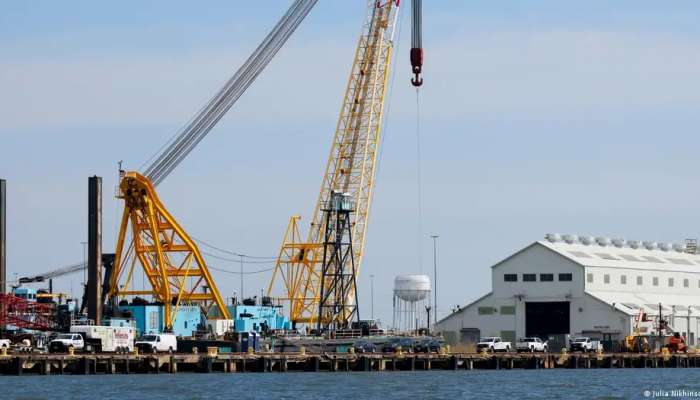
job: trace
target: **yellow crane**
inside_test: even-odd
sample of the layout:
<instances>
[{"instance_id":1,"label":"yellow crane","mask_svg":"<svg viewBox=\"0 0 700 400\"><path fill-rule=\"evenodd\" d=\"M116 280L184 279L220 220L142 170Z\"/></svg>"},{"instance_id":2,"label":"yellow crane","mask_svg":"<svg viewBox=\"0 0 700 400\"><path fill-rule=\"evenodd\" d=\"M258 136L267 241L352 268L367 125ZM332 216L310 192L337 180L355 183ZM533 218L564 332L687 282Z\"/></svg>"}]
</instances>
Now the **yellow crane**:
<instances>
[{"instance_id":1,"label":"yellow crane","mask_svg":"<svg viewBox=\"0 0 700 400\"><path fill-rule=\"evenodd\" d=\"M324 253L328 248L323 236L325 231L324 208L330 201L333 193L341 193L349 197L353 205L353 218L351 222L352 257L348 257L344 263L354 262L352 273L358 276L365 243L365 237L373 192L385 99L394 44L393 39L399 11L399 0L368 0L367 11L342 104L327 164L306 240L302 241L299 216L292 216L287 227L268 289L268 295L272 296L275 288L283 290L283 295L276 297L288 303L290 318L293 322L309 324L320 323L346 322L353 312L346 308L323 314L318 308L322 290L330 288L322 283ZM356 297L353 289L347 295L347 304L351 304Z\"/></svg>"},{"instance_id":2,"label":"yellow crane","mask_svg":"<svg viewBox=\"0 0 700 400\"><path fill-rule=\"evenodd\" d=\"M109 299L114 308L122 298L137 296L148 296L164 305L164 323L166 331L172 329L179 307L184 304L200 304L205 312L215 308L219 318L230 319L229 313L218 289L196 244L168 210L157 195L156 186L165 179L209 132L258 76L315 5L317 0L296 0L258 47L234 75L175 137L144 173L120 170L120 183L117 197L125 201L115 253L115 262L109 278ZM141 267L149 287L134 289L133 279L137 265Z\"/></svg>"}]
</instances>

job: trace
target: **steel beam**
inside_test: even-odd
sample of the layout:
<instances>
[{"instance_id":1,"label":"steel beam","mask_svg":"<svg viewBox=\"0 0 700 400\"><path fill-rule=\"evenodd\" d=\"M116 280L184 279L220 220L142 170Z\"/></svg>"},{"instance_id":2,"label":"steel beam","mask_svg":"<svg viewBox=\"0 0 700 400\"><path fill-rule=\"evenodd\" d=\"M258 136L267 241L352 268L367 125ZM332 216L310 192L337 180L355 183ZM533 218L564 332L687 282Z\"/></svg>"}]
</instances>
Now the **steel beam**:
<instances>
[{"instance_id":1,"label":"steel beam","mask_svg":"<svg viewBox=\"0 0 700 400\"><path fill-rule=\"evenodd\" d=\"M88 282L87 286L88 314L88 318L94 320L97 325L101 324L102 304L101 287L102 281L101 276L102 246L102 178L97 176L89 177L88 206Z\"/></svg>"}]
</instances>

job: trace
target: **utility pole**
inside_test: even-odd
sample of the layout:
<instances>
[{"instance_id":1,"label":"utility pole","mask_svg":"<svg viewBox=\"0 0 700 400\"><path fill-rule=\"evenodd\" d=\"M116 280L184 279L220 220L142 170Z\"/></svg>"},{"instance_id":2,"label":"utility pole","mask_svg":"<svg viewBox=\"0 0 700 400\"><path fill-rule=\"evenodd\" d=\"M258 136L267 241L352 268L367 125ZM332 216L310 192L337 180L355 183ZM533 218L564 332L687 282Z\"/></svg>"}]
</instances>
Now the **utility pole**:
<instances>
[{"instance_id":1,"label":"utility pole","mask_svg":"<svg viewBox=\"0 0 700 400\"><path fill-rule=\"evenodd\" d=\"M374 275L372 274L370 275L371 283L371 319L374 320Z\"/></svg>"},{"instance_id":2,"label":"utility pole","mask_svg":"<svg viewBox=\"0 0 700 400\"><path fill-rule=\"evenodd\" d=\"M433 240L433 248L434 270L433 282L434 286L434 300L433 309L434 319L434 323L437 324L437 308L438 310L437 303L437 273L436 242L440 235L430 235Z\"/></svg>"}]
</instances>

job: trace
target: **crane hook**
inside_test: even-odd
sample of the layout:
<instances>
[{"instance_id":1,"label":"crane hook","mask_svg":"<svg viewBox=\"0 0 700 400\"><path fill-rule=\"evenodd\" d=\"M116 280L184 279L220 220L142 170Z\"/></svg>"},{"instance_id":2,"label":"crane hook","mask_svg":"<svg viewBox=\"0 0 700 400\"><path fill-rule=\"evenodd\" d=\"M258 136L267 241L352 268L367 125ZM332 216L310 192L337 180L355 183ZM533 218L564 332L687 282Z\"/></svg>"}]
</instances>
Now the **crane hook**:
<instances>
[{"instance_id":1,"label":"crane hook","mask_svg":"<svg viewBox=\"0 0 700 400\"><path fill-rule=\"evenodd\" d=\"M423 83L423 79L419 76L420 74L420 72L416 72L414 71L415 76L411 80L412 85L415 87L420 87Z\"/></svg>"},{"instance_id":2,"label":"crane hook","mask_svg":"<svg viewBox=\"0 0 700 400\"><path fill-rule=\"evenodd\" d=\"M412 48L410 54L410 59L412 67L412 71L414 75L414 78L412 78L411 82L414 87L420 87L423 83L423 79L419 76L422 72L423 56L423 48Z\"/></svg>"}]
</instances>

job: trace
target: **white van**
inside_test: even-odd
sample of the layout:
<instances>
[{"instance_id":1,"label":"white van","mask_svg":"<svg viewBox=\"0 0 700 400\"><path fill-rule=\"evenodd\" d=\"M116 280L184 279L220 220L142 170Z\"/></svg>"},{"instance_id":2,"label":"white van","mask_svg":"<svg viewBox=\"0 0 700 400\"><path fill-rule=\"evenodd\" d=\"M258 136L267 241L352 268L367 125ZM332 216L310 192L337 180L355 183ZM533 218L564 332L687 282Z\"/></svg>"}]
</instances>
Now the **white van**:
<instances>
[{"instance_id":1,"label":"white van","mask_svg":"<svg viewBox=\"0 0 700 400\"><path fill-rule=\"evenodd\" d=\"M146 353L167 352L177 352L177 340L175 335L170 333L163 333L161 334L153 334L145 335L139 340L135 342L135 346L142 352Z\"/></svg>"}]
</instances>

